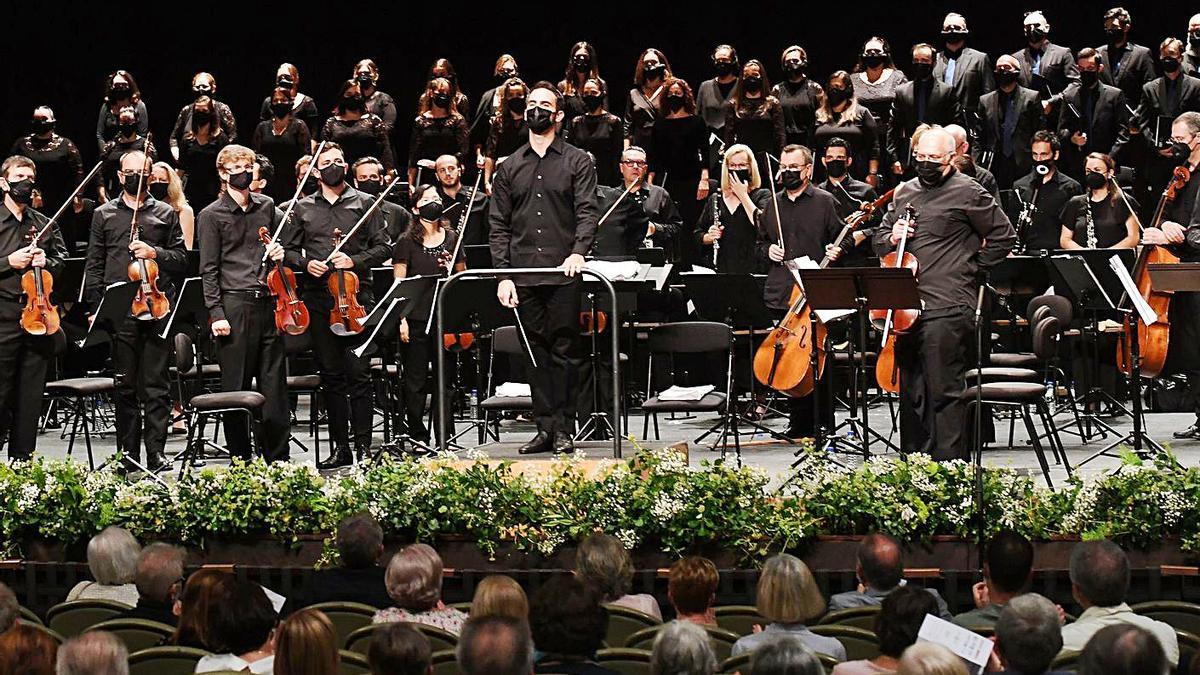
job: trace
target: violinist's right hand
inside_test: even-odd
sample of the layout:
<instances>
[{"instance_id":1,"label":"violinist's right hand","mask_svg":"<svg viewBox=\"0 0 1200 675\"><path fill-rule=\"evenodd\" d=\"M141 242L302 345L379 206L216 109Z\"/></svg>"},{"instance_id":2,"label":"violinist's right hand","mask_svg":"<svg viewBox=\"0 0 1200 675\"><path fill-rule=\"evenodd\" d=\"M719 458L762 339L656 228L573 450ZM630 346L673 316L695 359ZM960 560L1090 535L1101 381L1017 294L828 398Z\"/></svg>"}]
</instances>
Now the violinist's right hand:
<instances>
[{"instance_id":1,"label":"violinist's right hand","mask_svg":"<svg viewBox=\"0 0 1200 675\"><path fill-rule=\"evenodd\" d=\"M914 231L908 220L897 220L893 226L890 241L893 246L898 245L901 238L912 236Z\"/></svg>"},{"instance_id":2,"label":"violinist's right hand","mask_svg":"<svg viewBox=\"0 0 1200 675\"><path fill-rule=\"evenodd\" d=\"M408 323L406 318L403 318L399 326L399 337L402 343L406 343L410 342L410 332Z\"/></svg>"},{"instance_id":3,"label":"violinist's right hand","mask_svg":"<svg viewBox=\"0 0 1200 675\"><path fill-rule=\"evenodd\" d=\"M710 245L721 238L723 234L723 227L712 225L704 235L703 238L704 245Z\"/></svg>"},{"instance_id":4,"label":"violinist's right hand","mask_svg":"<svg viewBox=\"0 0 1200 675\"><path fill-rule=\"evenodd\" d=\"M284 257L284 250L281 244L277 241L266 247L266 253L269 259L274 262L280 262Z\"/></svg>"},{"instance_id":5,"label":"violinist's right hand","mask_svg":"<svg viewBox=\"0 0 1200 675\"><path fill-rule=\"evenodd\" d=\"M217 337L228 336L231 332L231 325L228 320L223 319L217 320L212 323L211 328L212 334Z\"/></svg>"},{"instance_id":6,"label":"violinist's right hand","mask_svg":"<svg viewBox=\"0 0 1200 675\"><path fill-rule=\"evenodd\" d=\"M33 262L35 249L31 250L26 246L15 251L6 257L11 268L16 269L25 269Z\"/></svg>"},{"instance_id":7,"label":"violinist's right hand","mask_svg":"<svg viewBox=\"0 0 1200 675\"><path fill-rule=\"evenodd\" d=\"M329 267L325 262L316 259L308 261L306 268L309 274L315 277L321 277L328 271Z\"/></svg>"},{"instance_id":8,"label":"violinist's right hand","mask_svg":"<svg viewBox=\"0 0 1200 675\"><path fill-rule=\"evenodd\" d=\"M768 255L771 261L778 263L784 260L785 251L782 247L776 244L770 244L768 251Z\"/></svg>"},{"instance_id":9,"label":"violinist's right hand","mask_svg":"<svg viewBox=\"0 0 1200 675\"><path fill-rule=\"evenodd\" d=\"M1161 229L1166 238L1168 243L1175 244L1184 243L1186 236L1186 228L1175 222L1171 221L1166 221L1161 224Z\"/></svg>"},{"instance_id":10,"label":"violinist's right hand","mask_svg":"<svg viewBox=\"0 0 1200 675\"><path fill-rule=\"evenodd\" d=\"M502 306L509 308L517 308L519 301L514 281L506 279L499 282L497 289L497 297Z\"/></svg>"}]
</instances>

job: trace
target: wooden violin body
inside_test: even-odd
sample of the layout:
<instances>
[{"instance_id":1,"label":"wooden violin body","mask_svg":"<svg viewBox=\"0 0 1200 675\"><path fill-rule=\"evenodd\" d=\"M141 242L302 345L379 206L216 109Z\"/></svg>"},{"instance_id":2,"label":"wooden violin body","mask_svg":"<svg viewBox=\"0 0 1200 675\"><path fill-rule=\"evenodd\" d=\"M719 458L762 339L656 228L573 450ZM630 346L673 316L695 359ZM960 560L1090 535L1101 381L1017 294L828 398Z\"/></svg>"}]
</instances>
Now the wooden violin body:
<instances>
[{"instance_id":1,"label":"wooden violin body","mask_svg":"<svg viewBox=\"0 0 1200 675\"><path fill-rule=\"evenodd\" d=\"M585 311L580 313L579 317L581 329L581 334L585 336L602 333L606 330L608 321L607 313L600 311Z\"/></svg>"},{"instance_id":2,"label":"wooden violin body","mask_svg":"<svg viewBox=\"0 0 1200 675\"><path fill-rule=\"evenodd\" d=\"M455 352L468 350L473 346L475 337L473 332L464 332L460 333L443 333L443 348L448 351Z\"/></svg>"},{"instance_id":3,"label":"wooden violin body","mask_svg":"<svg viewBox=\"0 0 1200 675\"><path fill-rule=\"evenodd\" d=\"M291 335L301 335L309 328L310 317L306 306L297 294L297 284L294 272L279 260L269 272L266 279L267 285L276 301L274 312L275 325L280 332ZM271 245L271 236L266 227L260 227L259 232L260 239L264 244Z\"/></svg>"},{"instance_id":4,"label":"wooden violin body","mask_svg":"<svg viewBox=\"0 0 1200 675\"><path fill-rule=\"evenodd\" d=\"M357 296L359 289L359 277L354 272L341 269L332 269L327 283L334 302L330 315L330 330L337 335L350 335L362 333L364 327L362 323L368 312L358 303ZM339 245L342 233L340 229L334 229L334 247Z\"/></svg>"},{"instance_id":5,"label":"wooden violin body","mask_svg":"<svg viewBox=\"0 0 1200 675\"><path fill-rule=\"evenodd\" d=\"M899 374L895 356L895 346L896 336L910 331L919 319L920 309L904 309L871 310L869 314L871 322L880 327L883 333L882 346L876 361L876 380L881 390L897 394L899 390ZM900 268L909 269L915 277L918 273L919 266L916 257L906 250L907 234L899 240L897 249L881 258L880 266L884 268ZM915 226L916 214L912 204L907 204L903 219Z\"/></svg>"},{"instance_id":6,"label":"wooden violin body","mask_svg":"<svg viewBox=\"0 0 1200 675\"><path fill-rule=\"evenodd\" d=\"M138 287L132 303L131 310L132 316L139 320L156 320L164 317L170 312L170 302L164 293L158 289L159 267L155 261L141 258L133 258L128 267L129 280L138 282Z\"/></svg>"},{"instance_id":7,"label":"wooden violin body","mask_svg":"<svg viewBox=\"0 0 1200 675\"><path fill-rule=\"evenodd\" d=\"M22 290L26 297L26 303L22 310L21 323L23 330L32 335L52 335L60 330L60 316L56 307L50 303L50 295L53 289L53 276L42 267L32 267L22 274L21 283ZM31 227L30 246L36 246L37 231L35 227Z\"/></svg>"}]
</instances>

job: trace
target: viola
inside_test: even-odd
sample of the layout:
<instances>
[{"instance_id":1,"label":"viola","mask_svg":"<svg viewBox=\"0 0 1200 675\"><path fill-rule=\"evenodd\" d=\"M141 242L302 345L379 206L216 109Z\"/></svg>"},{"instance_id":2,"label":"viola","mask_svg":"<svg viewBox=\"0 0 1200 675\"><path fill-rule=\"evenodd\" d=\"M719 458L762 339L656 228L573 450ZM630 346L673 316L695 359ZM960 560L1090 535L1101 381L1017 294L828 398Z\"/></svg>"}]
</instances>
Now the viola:
<instances>
[{"instance_id":1,"label":"viola","mask_svg":"<svg viewBox=\"0 0 1200 675\"><path fill-rule=\"evenodd\" d=\"M334 301L330 316L330 329L336 335L352 335L361 333L364 329L363 322L367 314L366 310L358 303L359 277L352 271L334 268L330 274L327 284ZM338 251L342 238L341 229L335 228L333 234L334 249Z\"/></svg>"},{"instance_id":2,"label":"viola","mask_svg":"<svg viewBox=\"0 0 1200 675\"><path fill-rule=\"evenodd\" d=\"M296 279L293 271L278 261L268 273L266 279L267 285L276 302L274 313L275 324L280 332L290 335L301 335L309 328L310 317L306 306L298 296ZM260 227L258 233L263 244L269 246L272 242L271 233L266 227Z\"/></svg>"},{"instance_id":3,"label":"viola","mask_svg":"<svg viewBox=\"0 0 1200 675\"><path fill-rule=\"evenodd\" d=\"M51 304L50 295L53 290L53 276L43 267L33 267L23 273L21 281L22 290L26 297L26 302L21 315L21 325L23 330L32 335L51 335L60 331L60 317L56 306ZM30 247L36 247L38 236L37 227L30 227Z\"/></svg>"},{"instance_id":4,"label":"viola","mask_svg":"<svg viewBox=\"0 0 1200 675\"><path fill-rule=\"evenodd\" d=\"M131 307L131 313L134 318L145 321L161 319L170 312L170 303L167 297L158 287L159 267L156 261L137 257L132 255L127 271L129 280L139 282ZM139 210L142 203L140 198L133 211L130 236L130 242L137 241L139 231L138 220ZM138 195L141 195L141 178L139 178Z\"/></svg>"},{"instance_id":5,"label":"viola","mask_svg":"<svg viewBox=\"0 0 1200 675\"><path fill-rule=\"evenodd\" d=\"M894 353L896 335L908 333L919 319L920 309L889 310L871 310L869 314L871 322L882 326L882 346L876 362L876 380L882 390L897 393L899 386L899 375ZM900 239L896 250L885 255L880 262L881 267L909 269L915 277L918 273L918 262L915 256L906 250L908 234L907 229ZM911 227L915 227L917 214L911 203L905 206L903 219L909 223Z\"/></svg>"}]
</instances>

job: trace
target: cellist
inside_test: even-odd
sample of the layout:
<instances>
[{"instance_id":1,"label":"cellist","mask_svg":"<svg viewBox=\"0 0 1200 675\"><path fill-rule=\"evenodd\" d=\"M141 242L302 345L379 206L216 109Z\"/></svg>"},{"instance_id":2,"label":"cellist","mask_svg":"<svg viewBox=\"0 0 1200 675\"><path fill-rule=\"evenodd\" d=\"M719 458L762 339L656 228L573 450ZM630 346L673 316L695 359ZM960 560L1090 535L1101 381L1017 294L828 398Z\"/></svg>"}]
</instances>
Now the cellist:
<instances>
[{"instance_id":1,"label":"cellist","mask_svg":"<svg viewBox=\"0 0 1200 675\"><path fill-rule=\"evenodd\" d=\"M215 201L202 210L197 218L200 256L200 272L211 332L218 346L217 354L224 391L249 390L253 379L266 400L262 412L263 437L258 439L262 455L271 462L288 460L290 413L288 407L284 342L276 327L274 319L274 301L266 285L262 245L259 239L259 227L275 232L282 216L269 196L251 192L255 155L249 148L235 144L224 147L217 155L216 168L224 189ZM228 414L225 418L227 444L233 456L247 459L251 457L247 420L240 414ZM268 261L275 262L283 259L284 249L277 240L266 249Z\"/></svg>"},{"instance_id":2,"label":"cellist","mask_svg":"<svg viewBox=\"0 0 1200 675\"><path fill-rule=\"evenodd\" d=\"M845 249L831 247L844 225L837 212L837 201L831 194L812 184L813 154L806 146L792 144L781 151L778 177L779 189L756 216L759 256L769 262L770 268L764 287L764 302L777 318L782 318L789 308L789 300L796 281L786 262L806 256L818 263L828 254L835 261ZM813 437L815 429L813 404L810 396L789 398L789 423L785 434L790 438ZM833 418L832 378L825 378L826 388L821 393L823 425L831 426ZM852 244L853 238L847 238L844 245L847 249Z\"/></svg>"},{"instance_id":3,"label":"cellist","mask_svg":"<svg viewBox=\"0 0 1200 675\"><path fill-rule=\"evenodd\" d=\"M895 360L899 367L901 452L925 452L940 461L968 457L966 402L962 398L968 351L973 341L972 322L979 283L976 272L993 266L1008 255L1016 240L1014 229L990 193L951 166L956 143L946 130L933 126L916 139L913 158L916 177L897 186L892 206L873 236L873 244L880 257L895 249L901 237L907 236L906 250L917 257L919 294L922 306L919 319L911 331L897 338ZM917 223L911 223L900 217L909 203L915 209Z\"/></svg>"},{"instance_id":4,"label":"cellist","mask_svg":"<svg viewBox=\"0 0 1200 675\"><path fill-rule=\"evenodd\" d=\"M1146 227L1141 240L1142 245L1164 245L1184 262L1200 262L1200 214L1196 208L1200 191L1200 180L1195 176L1200 167L1200 113L1190 111L1182 114L1173 121L1171 129L1171 149L1176 162L1190 171L1191 177L1183 189L1176 192L1175 199L1167 205L1160 227ZM1176 292L1172 295L1169 311L1171 322L1165 371L1186 374L1190 393L1196 401L1196 421L1188 427L1173 434L1175 439L1200 439L1200 399L1195 398L1200 391L1200 293Z\"/></svg>"}]
</instances>

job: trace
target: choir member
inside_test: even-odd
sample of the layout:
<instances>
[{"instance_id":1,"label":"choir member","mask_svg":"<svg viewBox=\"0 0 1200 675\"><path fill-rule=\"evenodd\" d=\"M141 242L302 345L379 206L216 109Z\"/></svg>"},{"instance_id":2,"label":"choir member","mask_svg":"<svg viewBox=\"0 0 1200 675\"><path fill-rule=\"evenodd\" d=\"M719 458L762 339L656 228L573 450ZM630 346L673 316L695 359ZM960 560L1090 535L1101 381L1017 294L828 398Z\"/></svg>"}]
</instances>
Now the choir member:
<instances>
[{"instance_id":1,"label":"choir member","mask_svg":"<svg viewBox=\"0 0 1200 675\"><path fill-rule=\"evenodd\" d=\"M171 155L177 163L180 159L180 147L188 133L208 124L214 116L222 131L231 143L237 140L236 120L229 106L214 97L217 87L215 77L206 72L200 72L193 76L191 84L195 99L193 103L187 104L180 110L169 140ZM196 103L205 96L211 101L211 110L197 116L194 112Z\"/></svg>"},{"instance_id":2,"label":"choir member","mask_svg":"<svg viewBox=\"0 0 1200 675\"><path fill-rule=\"evenodd\" d=\"M959 13L948 13L943 20L941 36L944 47L937 52L933 77L952 88L964 113L973 112L978 108L980 97L994 89L993 71L990 57L983 52L964 45L969 34L966 19Z\"/></svg>"},{"instance_id":3,"label":"choir member","mask_svg":"<svg viewBox=\"0 0 1200 675\"><path fill-rule=\"evenodd\" d=\"M1062 249L1133 248L1139 243L1141 236L1136 216L1130 211L1129 206L1121 196L1115 180L1116 163L1110 156L1100 153L1090 153L1086 159L1084 181L1088 193L1072 197L1063 209L1060 245Z\"/></svg>"},{"instance_id":4,"label":"choir member","mask_svg":"<svg viewBox=\"0 0 1200 675\"><path fill-rule=\"evenodd\" d=\"M122 110L127 107L134 107L136 125L135 130L137 135L145 137L149 133L148 112L136 82L131 74L124 70L117 70L105 79L105 97L100 108L96 129L96 138L99 149L103 153L108 143L120 137L127 136L119 118Z\"/></svg>"},{"instance_id":5,"label":"choir member","mask_svg":"<svg viewBox=\"0 0 1200 675\"><path fill-rule=\"evenodd\" d=\"M291 91L277 87L271 95L271 119L260 121L255 129L252 140L252 148L266 157L281 170L275 180L268 184L265 192L278 204L292 198L296 188L296 176L288 169L294 166L299 159L311 151L311 140L308 126L296 116Z\"/></svg>"},{"instance_id":6,"label":"choir member","mask_svg":"<svg viewBox=\"0 0 1200 675\"><path fill-rule=\"evenodd\" d=\"M201 95L192 105L190 124L184 132L176 149L179 153L179 171L184 183L184 190L189 202L200 205L207 205L218 196L222 183L218 175L216 159L221 150L232 142L220 123L216 113L215 101L206 95Z\"/></svg>"},{"instance_id":7,"label":"choir member","mask_svg":"<svg viewBox=\"0 0 1200 675\"><path fill-rule=\"evenodd\" d=\"M598 183L607 186L616 185L620 180L618 168L624 141L622 120L608 111L606 107L607 92L604 81L598 78L588 78L580 89L575 90L585 112L571 118L569 122L564 122L564 140L573 145L592 154L595 162Z\"/></svg>"},{"instance_id":8,"label":"choir member","mask_svg":"<svg viewBox=\"0 0 1200 675\"><path fill-rule=\"evenodd\" d=\"M1189 20L1186 34L1187 36L1187 49L1182 58L1182 63L1185 73L1189 75L1196 76L1200 75L1200 14L1193 14Z\"/></svg>"},{"instance_id":9,"label":"choir member","mask_svg":"<svg viewBox=\"0 0 1200 675\"><path fill-rule=\"evenodd\" d=\"M362 157L371 156L380 158L388 172L393 172L395 165L387 127L380 118L366 111L365 99L356 80L348 80L342 83L337 96L338 103L333 111L334 115L328 118L323 127L321 139L341 145L346 162L351 163Z\"/></svg>"},{"instance_id":10,"label":"choir member","mask_svg":"<svg viewBox=\"0 0 1200 675\"><path fill-rule=\"evenodd\" d=\"M1047 116L1057 104L1068 85L1079 80L1078 69L1069 49L1049 41L1050 24L1041 10L1027 13L1022 23L1028 46L1012 54L1020 64L1020 85L1038 91Z\"/></svg>"},{"instance_id":11,"label":"choir member","mask_svg":"<svg viewBox=\"0 0 1200 675\"><path fill-rule=\"evenodd\" d=\"M446 78L437 78L428 82L425 94L421 97L420 110L413 124L409 146L408 179L411 186L419 183L419 164L423 161L431 163L443 154L452 154L461 159L467 156L469 131L466 120L454 103L452 84Z\"/></svg>"},{"instance_id":12,"label":"choir member","mask_svg":"<svg viewBox=\"0 0 1200 675\"><path fill-rule=\"evenodd\" d=\"M446 79L451 84L451 94L456 110L463 111L469 110L469 99L462 89L453 65L447 58L438 58L430 67L426 81L442 78ZM417 109L421 109L421 101L419 100ZM426 91L422 96L428 95Z\"/></svg>"},{"instance_id":13,"label":"choir member","mask_svg":"<svg viewBox=\"0 0 1200 675\"><path fill-rule=\"evenodd\" d=\"M881 165L890 167L894 158L887 155L887 134L896 88L908 81L904 73L895 66L888 40L875 36L866 41L855 67L852 82L855 101L872 115ZM857 145L850 134L837 134L843 137ZM866 162L859 162L859 170L865 172ZM874 178L868 178L868 182L878 186Z\"/></svg>"},{"instance_id":14,"label":"choir member","mask_svg":"<svg viewBox=\"0 0 1200 675\"><path fill-rule=\"evenodd\" d=\"M807 53L802 47L794 45L786 48L781 55L781 66L786 78L772 88L771 93L781 104L785 122L786 140L787 144L797 144L810 145L812 141L812 133L815 127L815 112L820 103L823 92L821 85L808 77L808 60Z\"/></svg>"},{"instance_id":15,"label":"choir member","mask_svg":"<svg viewBox=\"0 0 1200 675\"><path fill-rule=\"evenodd\" d=\"M316 139L321 133L321 117L315 102L311 97L299 91L300 76L297 67L289 63L283 63L278 67L275 77L276 90L286 92L292 105L293 116L303 122L308 127L310 139ZM276 117L271 104L276 100L273 95L265 98L261 106L260 115L260 120L270 120Z\"/></svg>"},{"instance_id":16,"label":"choir member","mask_svg":"<svg viewBox=\"0 0 1200 675\"><path fill-rule=\"evenodd\" d=\"M782 108L778 99L768 94L769 86L764 66L757 60L752 59L743 65L741 76L725 108L726 121L723 130L725 146L740 144L750 147L761 171L769 170L770 165L763 154L777 157L786 142L785 124Z\"/></svg>"},{"instance_id":17,"label":"choir member","mask_svg":"<svg viewBox=\"0 0 1200 675\"><path fill-rule=\"evenodd\" d=\"M103 164L100 174L101 181L98 190L100 201L106 201L117 196L121 190L121 158L127 153L135 151L143 151L153 160L158 157L153 142L145 135L137 131L140 125L137 108L133 106L126 106L117 112L117 135L102 148L100 155Z\"/></svg>"},{"instance_id":18,"label":"choir member","mask_svg":"<svg viewBox=\"0 0 1200 675\"><path fill-rule=\"evenodd\" d=\"M995 176L1000 189L1008 190L1017 177L1027 174L1031 168L1030 143L1035 132L1044 126L1043 111L1036 91L1019 85L1019 62L1009 54L997 58L995 74L996 89L980 97L977 113L979 143L974 149L978 163L987 165Z\"/></svg>"},{"instance_id":19,"label":"choir member","mask_svg":"<svg viewBox=\"0 0 1200 675\"><path fill-rule=\"evenodd\" d=\"M513 78L504 85L500 105L490 124L490 129L484 155L484 172L485 190L489 195L492 191L492 180L498 164L524 143L528 135L525 117L529 88L521 79Z\"/></svg>"},{"instance_id":20,"label":"choir member","mask_svg":"<svg viewBox=\"0 0 1200 675\"><path fill-rule=\"evenodd\" d=\"M645 148L649 143L650 132L659 115L660 107L657 101L663 92L665 80L673 76L669 63L665 55L657 49L649 48L640 55L635 70L634 78L635 86L630 90L625 115L625 145L637 145Z\"/></svg>"},{"instance_id":21,"label":"choir member","mask_svg":"<svg viewBox=\"0 0 1200 675\"><path fill-rule=\"evenodd\" d=\"M1121 90L1130 106L1135 107L1139 105L1144 85L1155 78L1154 58L1148 47L1130 42L1129 35L1132 24L1130 12L1121 7L1114 7L1104 14L1104 30L1108 43L1097 48L1098 56L1101 66L1101 81L1108 85L1116 87Z\"/></svg>"},{"instance_id":22,"label":"choir member","mask_svg":"<svg viewBox=\"0 0 1200 675\"><path fill-rule=\"evenodd\" d=\"M57 120L54 112L49 106L39 106L33 110L30 134L16 139L10 151L10 156L22 156L32 160L36 168L38 190L42 197L42 210L53 214L83 178L82 158L76 146L70 139L56 133Z\"/></svg>"},{"instance_id":23,"label":"choir member","mask_svg":"<svg viewBox=\"0 0 1200 675\"><path fill-rule=\"evenodd\" d=\"M492 120L498 110L505 83L509 80L518 77L519 71L515 58L509 54L502 54L496 61L493 68L493 77L496 82L496 86L484 92L478 104L471 124L470 135L470 142L476 158L483 158L483 148L486 143Z\"/></svg>"},{"instance_id":24,"label":"choir member","mask_svg":"<svg viewBox=\"0 0 1200 675\"><path fill-rule=\"evenodd\" d=\"M397 119L398 113L393 97L379 89L380 72L376 63L371 59L362 59L354 67L353 78L358 82L359 88L365 98L366 111L380 118L389 130L394 129Z\"/></svg>"},{"instance_id":25,"label":"choir member","mask_svg":"<svg viewBox=\"0 0 1200 675\"><path fill-rule=\"evenodd\" d=\"M836 71L830 75L821 105L816 112L817 128L814 133L814 147L823 148L833 137L841 138L848 144L852 158L851 171L855 178L865 181L875 187L879 187L880 146L876 119L865 106L860 105L856 97L851 75L845 71Z\"/></svg>"},{"instance_id":26,"label":"choir member","mask_svg":"<svg viewBox=\"0 0 1200 675\"><path fill-rule=\"evenodd\" d=\"M587 114L592 111L583 98L583 88L588 80L597 80L603 93L603 107L607 112L610 108L606 83L600 75L596 47L587 41L581 41L574 44L568 54L568 59L563 78L557 86L564 97L565 106L562 127L564 132L569 128L574 118Z\"/></svg>"},{"instance_id":27,"label":"choir member","mask_svg":"<svg viewBox=\"0 0 1200 675\"><path fill-rule=\"evenodd\" d=\"M740 72L740 64L735 47L728 45L718 45L710 55L716 76L701 83L696 92L696 104L697 112L706 124L710 132L720 136L725 122L725 106L730 97L737 82Z\"/></svg>"},{"instance_id":28,"label":"choir member","mask_svg":"<svg viewBox=\"0 0 1200 675\"><path fill-rule=\"evenodd\" d=\"M1095 49L1083 47L1076 56L1080 82L1070 84L1063 93L1057 129L1065 149L1062 165L1072 177L1082 177L1084 158L1089 153L1115 154L1128 135L1130 110L1120 89L1101 83L1098 78L1103 68Z\"/></svg>"},{"instance_id":29,"label":"choir member","mask_svg":"<svg viewBox=\"0 0 1200 675\"><path fill-rule=\"evenodd\" d=\"M683 222L690 225L695 223L709 195L710 184L707 158L709 133L703 120L698 114L691 88L685 80L673 78L667 82L663 116L652 129L650 146L648 152L650 183L662 186L675 202ZM676 236L667 252L676 256L676 261L697 262L693 238ZM663 238L657 235L654 240L661 245Z\"/></svg>"},{"instance_id":30,"label":"choir member","mask_svg":"<svg viewBox=\"0 0 1200 675\"><path fill-rule=\"evenodd\" d=\"M1131 122L1129 145L1142 148L1139 154L1145 158L1139 178L1144 187L1137 193L1150 198L1150 204L1157 200L1157 196L1165 186L1176 164L1171 149L1170 131L1173 120L1186 111L1200 111L1200 79L1185 73L1181 63L1183 55L1183 42L1176 38L1165 38L1159 48L1160 64L1163 75L1147 83L1143 88L1140 103Z\"/></svg>"},{"instance_id":31,"label":"choir member","mask_svg":"<svg viewBox=\"0 0 1200 675\"><path fill-rule=\"evenodd\" d=\"M892 160L892 173L898 176L904 174L911 164L910 140L915 129L922 124L945 126L961 119L961 109L952 88L933 77L934 48L929 44L921 43L912 47L913 79L897 87L894 92L887 132L888 154Z\"/></svg>"}]
</instances>

